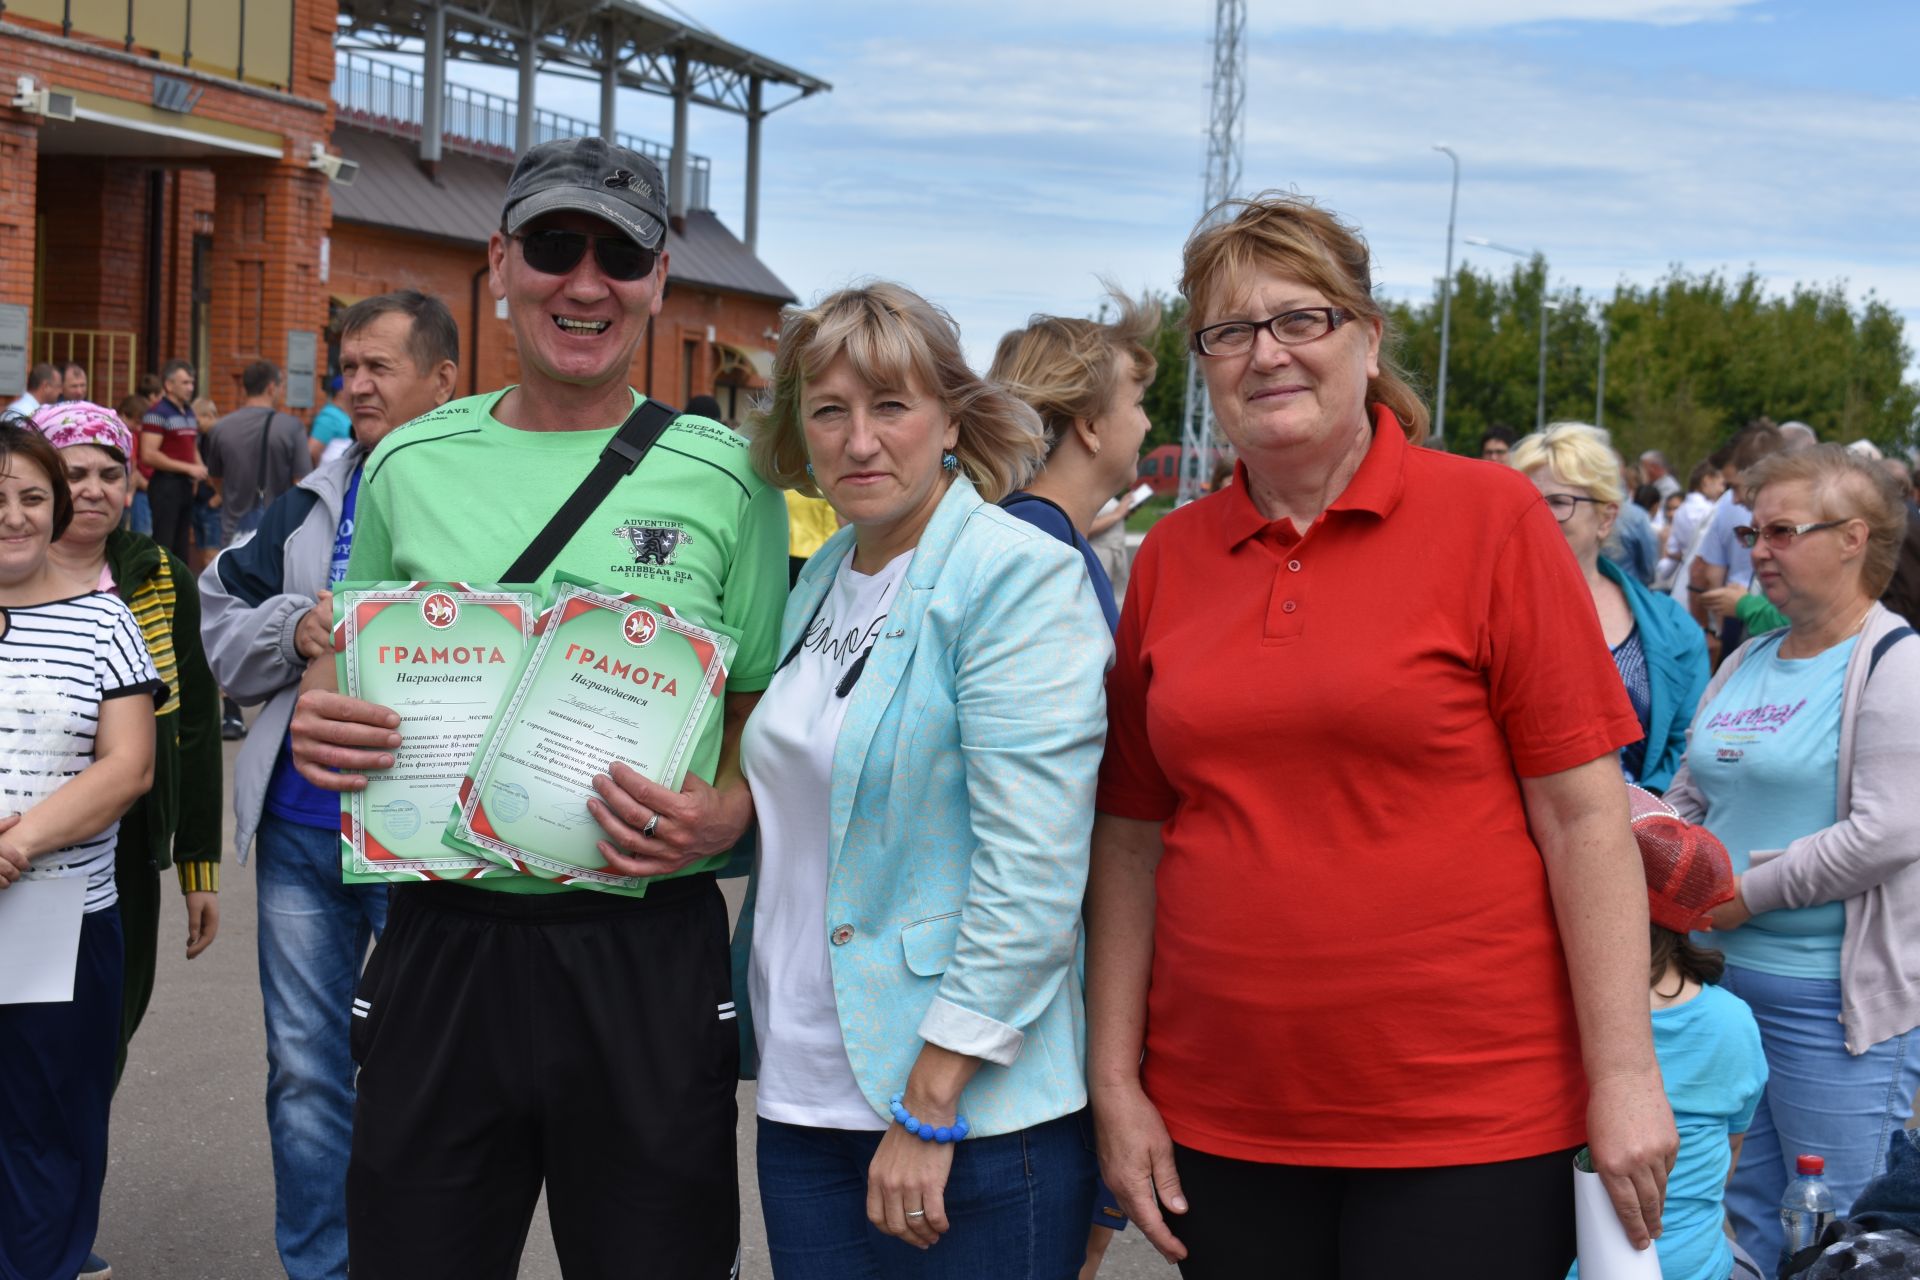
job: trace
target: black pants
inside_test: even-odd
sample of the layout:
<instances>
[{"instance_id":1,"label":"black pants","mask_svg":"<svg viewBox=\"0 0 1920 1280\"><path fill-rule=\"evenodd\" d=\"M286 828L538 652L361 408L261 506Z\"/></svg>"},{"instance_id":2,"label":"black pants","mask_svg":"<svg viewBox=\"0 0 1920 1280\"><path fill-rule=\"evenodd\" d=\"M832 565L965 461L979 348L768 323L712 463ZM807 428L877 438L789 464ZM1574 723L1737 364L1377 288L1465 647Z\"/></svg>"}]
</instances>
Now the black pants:
<instances>
[{"instance_id":1,"label":"black pants","mask_svg":"<svg viewBox=\"0 0 1920 1280\"><path fill-rule=\"evenodd\" d=\"M95 1240L108 1154L109 1111L113 1090L113 1055L120 1024L123 953L118 909L113 907L83 916L72 1000L0 1005L0 1064L4 1064L6 1084L0 1091L0 1276L33 1280L76 1275Z\"/></svg>"},{"instance_id":2,"label":"black pants","mask_svg":"<svg viewBox=\"0 0 1920 1280\"><path fill-rule=\"evenodd\" d=\"M1562 1280L1576 1255L1571 1164L1574 1149L1509 1162L1416 1169L1337 1169L1263 1164L1224 1158L1176 1146L1176 1163L1189 1212L1167 1217L1173 1232L1190 1250L1180 1269L1183 1280L1262 1277L1278 1280L1479 1280Z\"/></svg>"},{"instance_id":3,"label":"black pants","mask_svg":"<svg viewBox=\"0 0 1920 1280\"><path fill-rule=\"evenodd\" d=\"M147 804L136 804L122 819L117 837L115 878L124 942L124 974L121 1022L114 1076L116 1088L126 1063L129 1044L148 1010L155 983L161 898L161 876L153 861L146 822Z\"/></svg>"},{"instance_id":4,"label":"black pants","mask_svg":"<svg viewBox=\"0 0 1920 1280\"><path fill-rule=\"evenodd\" d=\"M153 523L153 539L189 563L191 530L195 482L187 476L179 473L156 471L150 479L148 493Z\"/></svg>"},{"instance_id":5,"label":"black pants","mask_svg":"<svg viewBox=\"0 0 1920 1280\"><path fill-rule=\"evenodd\" d=\"M420 1277L513 1280L543 1181L559 1263L568 1280L725 1280L736 1262L739 1216L736 1149L738 1043L730 988L725 904L711 874L656 884L642 900L582 890L535 896L489 892L448 882L401 886L394 893L386 930L363 975L352 1028L353 1057L360 1065L346 1193L350 1267L355 1280L416 1280Z\"/></svg>"}]
</instances>

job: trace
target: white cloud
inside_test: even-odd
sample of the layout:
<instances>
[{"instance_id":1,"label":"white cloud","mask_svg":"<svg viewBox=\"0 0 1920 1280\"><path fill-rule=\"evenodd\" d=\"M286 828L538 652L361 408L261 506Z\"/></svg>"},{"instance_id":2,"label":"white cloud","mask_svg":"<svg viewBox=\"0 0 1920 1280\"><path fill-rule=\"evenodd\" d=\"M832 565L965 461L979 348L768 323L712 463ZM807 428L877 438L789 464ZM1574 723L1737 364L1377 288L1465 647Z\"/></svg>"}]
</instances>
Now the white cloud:
<instances>
[{"instance_id":1,"label":"white cloud","mask_svg":"<svg viewBox=\"0 0 1920 1280\"><path fill-rule=\"evenodd\" d=\"M1546 251L1557 281L1603 291L1619 280L1652 281L1671 267L1753 269L1780 286L1845 279L1857 294L1871 287L1909 316L1920 315L1920 168L1907 161L1920 130L1920 100L1779 87L1757 71L1750 81L1671 72L1640 74L1582 66L1577 50L1407 33L1257 35L1250 63L1247 186L1294 186L1360 221L1373 244L1380 284L1400 296L1424 293L1442 270L1449 164L1428 146L1444 138L1463 158L1459 231ZM1056 33L1043 40L993 22L1002 0L983 0L965 21L930 9L859 21L872 7L822 0L804 44L768 29L743 41L834 81L834 92L778 113L766 123L761 254L804 299L866 274L899 278L953 309L981 362L1001 333L1034 311L1087 312L1104 271L1131 287L1172 287L1181 243L1198 209L1210 6L1103 3L1060 0L1043 11ZM1421 8L1429 20L1483 28L1543 17L1675 22L1740 16L1744 0L1450 0ZM738 118L696 111L693 147L714 157L715 206L738 227L744 147ZM749 8L728 2L702 8L703 18L738 39L755 30ZM1348 24L1405 19L1413 5L1357 0L1339 12ZM543 103L591 117L591 87L543 82ZM665 103L631 94L635 132L665 135ZM1146 39L1127 23L1175 13L1186 29L1178 38ZM1508 259L1461 247L1469 262L1505 270ZM1334 7L1319 5L1301 21L1329 25Z\"/></svg>"},{"instance_id":2,"label":"white cloud","mask_svg":"<svg viewBox=\"0 0 1920 1280\"><path fill-rule=\"evenodd\" d=\"M1667 26L1726 19L1754 9L1763 0L1317 0L1313 3L1250 3L1249 24L1251 31L1390 31L1463 32L1567 22L1634 23ZM892 35L918 29L964 26L971 33L993 37L1044 29L1060 34L1159 31L1211 32L1215 6L1195 0L1055 0L1039 6L1028 0L971 0L964 8L931 6L919 9L866 0L813 0L803 9L805 23L818 29ZM770 19L765 0L717 0L700 5L699 19L724 37L759 48ZM773 25L791 31L798 23L775 19Z\"/></svg>"},{"instance_id":3,"label":"white cloud","mask_svg":"<svg viewBox=\"0 0 1920 1280\"><path fill-rule=\"evenodd\" d=\"M1379 42L1319 38L1310 48L1257 46L1252 60L1246 171L1248 186L1295 186L1360 221L1372 240L1383 287L1419 293L1442 271L1449 167L1428 145L1444 136L1464 159L1460 232L1544 249L1559 280L1601 290L1622 278L1651 281L1672 265L1755 267L1770 279L1872 282L1897 306L1920 309L1920 231L1905 214L1920 198L1920 171L1891 162L1920 130L1920 104L1697 79L1638 80L1568 73L1489 46L1399 37L1383 52ZM1123 41L1044 49L981 38L924 43L875 38L847 47L830 69L837 91L770 124L762 254L805 297L867 273L898 277L953 307L977 357L1031 310L1085 311L1105 270L1134 286L1171 287L1180 244L1198 208L1205 76L1204 44L1147 47ZM737 166L721 152L715 175L722 215L738 197ZM1507 259L1462 249L1481 265L1504 270Z\"/></svg>"}]
</instances>

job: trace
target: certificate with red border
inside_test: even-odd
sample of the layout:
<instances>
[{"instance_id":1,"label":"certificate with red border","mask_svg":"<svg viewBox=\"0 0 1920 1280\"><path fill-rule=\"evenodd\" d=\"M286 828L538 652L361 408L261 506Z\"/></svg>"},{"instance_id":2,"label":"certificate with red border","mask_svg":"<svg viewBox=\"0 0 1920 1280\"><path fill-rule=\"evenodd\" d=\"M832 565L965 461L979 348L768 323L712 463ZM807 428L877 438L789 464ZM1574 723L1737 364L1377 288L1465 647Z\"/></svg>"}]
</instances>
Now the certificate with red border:
<instances>
[{"instance_id":1,"label":"certificate with red border","mask_svg":"<svg viewBox=\"0 0 1920 1280\"><path fill-rule=\"evenodd\" d=\"M673 608L616 589L593 586L559 575L553 601L541 615L532 644L460 791L460 802L443 834L447 845L529 875L616 893L642 895L650 880L609 872L596 846L605 835L587 807L594 777L619 761L670 790L680 789L696 745L721 716L727 669L735 646L731 638L682 618ZM705 870L719 858L703 860L676 874Z\"/></svg>"},{"instance_id":2,"label":"certificate with red border","mask_svg":"<svg viewBox=\"0 0 1920 1280\"><path fill-rule=\"evenodd\" d=\"M446 847L439 838L447 816L457 804L460 785L498 705L511 688L534 624L539 597L530 591L455 582L343 583L334 593L334 642L339 688L346 694L399 712L401 744L391 769L369 772L366 790L341 794L341 872L345 882L471 878L512 872L500 864Z\"/></svg>"}]
</instances>

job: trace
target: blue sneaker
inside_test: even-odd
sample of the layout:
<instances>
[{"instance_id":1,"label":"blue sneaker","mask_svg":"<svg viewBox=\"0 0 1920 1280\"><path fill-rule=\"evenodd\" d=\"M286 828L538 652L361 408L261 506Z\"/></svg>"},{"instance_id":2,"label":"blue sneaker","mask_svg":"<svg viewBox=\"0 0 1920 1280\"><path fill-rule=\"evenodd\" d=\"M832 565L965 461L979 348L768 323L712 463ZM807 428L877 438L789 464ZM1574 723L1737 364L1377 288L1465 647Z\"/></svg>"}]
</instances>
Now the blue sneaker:
<instances>
[{"instance_id":1,"label":"blue sneaker","mask_svg":"<svg viewBox=\"0 0 1920 1280\"><path fill-rule=\"evenodd\" d=\"M97 1254L90 1252L76 1280L111 1280L112 1272L110 1264Z\"/></svg>"}]
</instances>

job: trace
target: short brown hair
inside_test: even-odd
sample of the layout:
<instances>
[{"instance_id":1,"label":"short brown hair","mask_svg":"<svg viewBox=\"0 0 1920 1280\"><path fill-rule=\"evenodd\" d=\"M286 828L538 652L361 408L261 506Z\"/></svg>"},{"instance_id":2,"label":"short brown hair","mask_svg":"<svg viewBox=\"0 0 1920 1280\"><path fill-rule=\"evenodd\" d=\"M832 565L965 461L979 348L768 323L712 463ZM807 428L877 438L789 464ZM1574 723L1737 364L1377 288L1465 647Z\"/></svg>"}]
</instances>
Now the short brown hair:
<instances>
[{"instance_id":1,"label":"short brown hair","mask_svg":"<svg viewBox=\"0 0 1920 1280\"><path fill-rule=\"evenodd\" d=\"M946 312L899 284L879 282L835 292L810 309L790 308L784 313L768 402L747 417L752 462L761 476L774 486L821 497L808 472L803 424L804 385L844 354L861 380L873 386L904 385L910 379L939 402L958 430L954 454L985 502L997 502L1030 480L1045 455L1044 435L1035 411L1005 389L980 379L966 363L957 326Z\"/></svg>"},{"instance_id":2,"label":"short brown hair","mask_svg":"<svg viewBox=\"0 0 1920 1280\"><path fill-rule=\"evenodd\" d=\"M47 476L53 499L53 518L50 538L56 542L65 532L72 518L72 500L65 467L57 451L46 437L29 422L18 415L10 415L0 421L0 474L11 473L13 456L22 456L32 462Z\"/></svg>"},{"instance_id":3,"label":"short brown hair","mask_svg":"<svg viewBox=\"0 0 1920 1280\"><path fill-rule=\"evenodd\" d=\"M1001 339L988 375L1035 409L1046 432L1049 455L1072 429L1075 421L1093 421L1103 413L1120 383L1123 368L1141 385L1151 384L1158 364L1149 346L1160 325L1160 308L1152 302L1137 302L1117 290L1109 290L1119 314L1113 322L1034 314L1025 328L1009 332Z\"/></svg>"},{"instance_id":4,"label":"short brown hair","mask_svg":"<svg viewBox=\"0 0 1920 1280\"><path fill-rule=\"evenodd\" d=\"M457 325L445 304L439 298L413 290L398 290L362 299L346 309L335 322L338 336L343 339L360 331L388 313L406 315L410 321L408 349L418 372L429 373L444 361L459 365L459 337Z\"/></svg>"},{"instance_id":5,"label":"short brown hair","mask_svg":"<svg viewBox=\"0 0 1920 1280\"><path fill-rule=\"evenodd\" d=\"M1861 587L1870 598L1879 599L1891 582L1908 521L1905 497L1896 478L1877 462L1854 454L1841 445L1829 442L1798 450L1769 454L1742 474L1742 490L1749 508L1768 485L1796 482L1807 483L1824 520L1863 520L1870 534L1861 561Z\"/></svg>"},{"instance_id":6,"label":"short brown hair","mask_svg":"<svg viewBox=\"0 0 1920 1280\"><path fill-rule=\"evenodd\" d=\"M1386 406L1396 416L1411 443L1420 444L1426 436L1430 414L1392 358L1399 338L1391 318L1373 299L1369 246L1356 229L1307 198L1269 190L1251 198L1228 200L1205 215L1185 245L1180 288L1189 303L1188 325L1195 332L1213 318L1213 310L1237 285L1259 270L1273 271L1313 286L1337 306L1381 324L1380 373L1369 380L1365 401Z\"/></svg>"}]
</instances>

